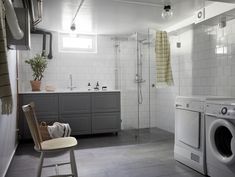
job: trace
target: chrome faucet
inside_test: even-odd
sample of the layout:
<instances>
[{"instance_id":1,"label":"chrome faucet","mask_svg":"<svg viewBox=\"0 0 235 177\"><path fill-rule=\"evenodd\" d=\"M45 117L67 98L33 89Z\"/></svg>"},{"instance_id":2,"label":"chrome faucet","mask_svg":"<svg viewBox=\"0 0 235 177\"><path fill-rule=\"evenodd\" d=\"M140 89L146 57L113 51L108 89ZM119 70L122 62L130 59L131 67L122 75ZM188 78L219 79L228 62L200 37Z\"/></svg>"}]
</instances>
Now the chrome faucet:
<instances>
[{"instance_id":1,"label":"chrome faucet","mask_svg":"<svg viewBox=\"0 0 235 177\"><path fill-rule=\"evenodd\" d=\"M73 86L73 81L72 74L69 75L70 82L70 86L68 87L71 91L75 88L77 87Z\"/></svg>"}]
</instances>

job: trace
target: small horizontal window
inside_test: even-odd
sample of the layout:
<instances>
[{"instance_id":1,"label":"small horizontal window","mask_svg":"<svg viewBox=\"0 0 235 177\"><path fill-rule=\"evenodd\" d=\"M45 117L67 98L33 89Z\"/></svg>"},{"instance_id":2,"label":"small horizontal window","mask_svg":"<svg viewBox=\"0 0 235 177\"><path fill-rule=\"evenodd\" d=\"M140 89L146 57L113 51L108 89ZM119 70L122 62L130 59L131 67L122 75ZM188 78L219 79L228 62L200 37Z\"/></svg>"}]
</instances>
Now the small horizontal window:
<instances>
[{"instance_id":1,"label":"small horizontal window","mask_svg":"<svg viewBox=\"0 0 235 177\"><path fill-rule=\"evenodd\" d=\"M92 53L96 53L97 51L97 39L96 35L92 35L74 34L70 34L60 33L59 36L59 46L60 52L75 52Z\"/></svg>"},{"instance_id":2,"label":"small horizontal window","mask_svg":"<svg viewBox=\"0 0 235 177\"><path fill-rule=\"evenodd\" d=\"M227 47L226 46L218 45L217 44L215 51L216 54L227 54Z\"/></svg>"}]
</instances>

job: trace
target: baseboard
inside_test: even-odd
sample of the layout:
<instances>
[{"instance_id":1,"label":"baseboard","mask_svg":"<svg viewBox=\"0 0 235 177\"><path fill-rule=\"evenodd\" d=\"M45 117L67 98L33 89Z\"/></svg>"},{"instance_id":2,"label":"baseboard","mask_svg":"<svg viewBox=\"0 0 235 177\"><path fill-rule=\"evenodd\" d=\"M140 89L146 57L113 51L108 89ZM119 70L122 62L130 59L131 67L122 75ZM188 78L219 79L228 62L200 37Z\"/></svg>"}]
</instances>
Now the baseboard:
<instances>
[{"instance_id":1,"label":"baseboard","mask_svg":"<svg viewBox=\"0 0 235 177\"><path fill-rule=\"evenodd\" d=\"M13 158L15 154L16 150L18 146L18 142L14 149L7 164L7 165L2 177L5 177L9 168Z\"/></svg>"}]
</instances>

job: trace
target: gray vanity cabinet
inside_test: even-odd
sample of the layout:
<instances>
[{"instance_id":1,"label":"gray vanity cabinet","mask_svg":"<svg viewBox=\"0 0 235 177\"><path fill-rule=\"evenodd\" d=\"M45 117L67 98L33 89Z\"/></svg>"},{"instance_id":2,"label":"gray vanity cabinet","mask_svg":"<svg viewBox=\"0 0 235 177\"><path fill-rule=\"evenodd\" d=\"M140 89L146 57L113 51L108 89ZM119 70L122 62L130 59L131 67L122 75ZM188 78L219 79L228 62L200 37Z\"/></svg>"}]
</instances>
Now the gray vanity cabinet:
<instances>
[{"instance_id":1,"label":"gray vanity cabinet","mask_svg":"<svg viewBox=\"0 0 235 177\"><path fill-rule=\"evenodd\" d=\"M74 114L85 113L89 113L90 115L91 109L91 95L88 93L66 93L64 94L59 94L60 110L60 114Z\"/></svg>"},{"instance_id":2,"label":"gray vanity cabinet","mask_svg":"<svg viewBox=\"0 0 235 177\"><path fill-rule=\"evenodd\" d=\"M121 122L120 113L120 93L118 92L114 92L102 93L98 92L92 94L92 133L99 133L114 132L118 132L120 129Z\"/></svg>"},{"instance_id":3,"label":"gray vanity cabinet","mask_svg":"<svg viewBox=\"0 0 235 177\"><path fill-rule=\"evenodd\" d=\"M19 95L20 107L20 122L19 120L20 133L23 139L27 139L31 137L26 120L23 113L21 106L27 104L31 102L35 102L35 109L39 122L44 121L50 124L56 121L64 123L69 123L72 130L72 135L92 134L99 133L113 132L117 133L120 129L121 122L120 113L120 92L86 92L82 93L33 93L21 94Z\"/></svg>"},{"instance_id":4,"label":"gray vanity cabinet","mask_svg":"<svg viewBox=\"0 0 235 177\"><path fill-rule=\"evenodd\" d=\"M48 117L48 118L52 116L57 116L58 119L58 98L57 94L24 94L26 95L22 95L22 104L27 104L31 102L34 102L36 106L35 109L35 111L39 119L39 116L44 117Z\"/></svg>"},{"instance_id":5,"label":"gray vanity cabinet","mask_svg":"<svg viewBox=\"0 0 235 177\"><path fill-rule=\"evenodd\" d=\"M72 135L91 134L91 95L86 93L68 93L64 94L59 94L60 112L59 122L69 123L72 130Z\"/></svg>"},{"instance_id":6,"label":"gray vanity cabinet","mask_svg":"<svg viewBox=\"0 0 235 177\"><path fill-rule=\"evenodd\" d=\"M76 115L61 115L60 118L60 122L63 123L68 123L70 126L72 131L71 134L74 135L91 134L91 115L89 114L78 114Z\"/></svg>"},{"instance_id":7,"label":"gray vanity cabinet","mask_svg":"<svg viewBox=\"0 0 235 177\"><path fill-rule=\"evenodd\" d=\"M95 93L96 92L92 93L92 112L94 113L98 113L115 112L120 112L120 93L118 92L113 92L115 93L110 92L106 93L99 92Z\"/></svg>"},{"instance_id":8,"label":"gray vanity cabinet","mask_svg":"<svg viewBox=\"0 0 235 177\"><path fill-rule=\"evenodd\" d=\"M93 134L98 133L102 133L113 132L118 133L116 132L120 131L120 125L121 121L120 117L120 113L116 112L112 112L114 113L93 113L92 116L92 132Z\"/></svg>"},{"instance_id":9,"label":"gray vanity cabinet","mask_svg":"<svg viewBox=\"0 0 235 177\"><path fill-rule=\"evenodd\" d=\"M54 122L59 121L58 118L59 115L58 114L59 107L58 106L58 98L57 94L25 94L19 96L20 106L20 122L19 120L20 133L23 139L27 139L31 137L27 122L22 110L21 106L32 102L34 102L36 106L35 109L36 114L39 122L44 121L49 124Z\"/></svg>"}]
</instances>

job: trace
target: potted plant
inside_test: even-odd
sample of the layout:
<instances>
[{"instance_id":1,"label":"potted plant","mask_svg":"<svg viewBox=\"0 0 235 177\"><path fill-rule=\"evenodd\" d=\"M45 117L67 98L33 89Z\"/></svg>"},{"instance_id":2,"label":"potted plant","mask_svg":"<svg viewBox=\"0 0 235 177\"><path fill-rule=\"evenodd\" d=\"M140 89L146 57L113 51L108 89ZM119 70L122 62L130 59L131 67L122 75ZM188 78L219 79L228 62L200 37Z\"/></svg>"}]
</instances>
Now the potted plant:
<instances>
[{"instance_id":1,"label":"potted plant","mask_svg":"<svg viewBox=\"0 0 235 177\"><path fill-rule=\"evenodd\" d=\"M43 74L47 66L47 61L45 57L39 54L35 54L37 55L35 56L31 59L26 60L25 63L29 64L30 65L33 72L33 80L30 81L32 89L32 91L40 91L41 81L42 77L43 79Z\"/></svg>"}]
</instances>

